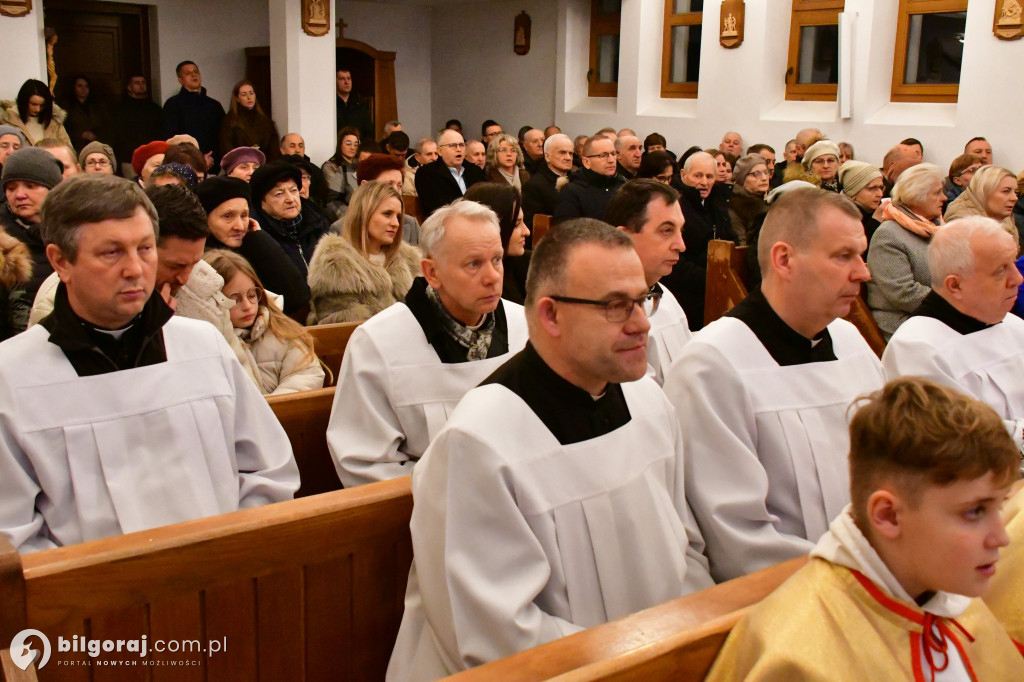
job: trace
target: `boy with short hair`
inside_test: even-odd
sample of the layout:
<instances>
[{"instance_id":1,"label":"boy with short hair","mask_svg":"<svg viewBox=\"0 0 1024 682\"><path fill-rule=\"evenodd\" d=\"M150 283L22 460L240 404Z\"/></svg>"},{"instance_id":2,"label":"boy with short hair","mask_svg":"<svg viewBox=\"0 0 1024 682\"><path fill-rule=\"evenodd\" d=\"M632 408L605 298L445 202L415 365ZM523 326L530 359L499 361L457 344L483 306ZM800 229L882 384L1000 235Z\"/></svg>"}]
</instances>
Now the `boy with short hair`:
<instances>
[{"instance_id":1,"label":"boy with short hair","mask_svg":"<svg viewBox=\"0 0 1024 682\"><path fill-rule=\"evenodd\" d=\"M997 573L984 599L995 616L1004 626L1011 637L1018 643L1024 642L1024 588L1022 588L1022 575L1024 575L1024 486L1019 486L1017 491L1005 507L1002 515L1010 541L1010 546L1002 555Z\"/></svg>"},{"instance_id":2,"label":"boy with short hair","mask_svg":"<svg viewBox=\"0 0 1024 682\"><path fill-rule=\"evenodd\" d=\"M1018 471L1020 455L997 414L983 403L923 379L910 377L893 381L864 401L850 423L851 504L839 515L811 553L810 563L739 621L716 660L707 680L899 680L972 681L1024 679L1024 657L980 598L996 570L1000 549L1009 542L999 510Z\"/></svg>"}]
</instances>

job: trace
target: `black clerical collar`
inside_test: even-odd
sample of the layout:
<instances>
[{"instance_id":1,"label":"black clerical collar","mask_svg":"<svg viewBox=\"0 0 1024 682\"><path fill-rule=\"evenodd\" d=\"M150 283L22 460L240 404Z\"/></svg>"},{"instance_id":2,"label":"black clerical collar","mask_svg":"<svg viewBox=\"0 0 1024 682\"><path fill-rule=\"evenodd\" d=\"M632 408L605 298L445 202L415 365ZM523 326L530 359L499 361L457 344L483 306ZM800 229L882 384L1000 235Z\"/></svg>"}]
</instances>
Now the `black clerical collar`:
<instances>
[{"instance_id":1,"label":"black clerical collar","mask_svg":"<svg viewBox=\"0 0 1024 682\"><path fill-rule=\"evenodd\" d=\"M966 335L993 327L958 310L950 303L932 289L926 296L919 307L912 313L910 317L921 316L933 318L943 323L961 335Z\"/></svg>"},{"instance_id":2,"label":"black clerical collar","mask_svg":"<svg viewBox=\"0 0 1024 682\"><path fill-rule=\"evenodd\" d=\"M726 315L738 319L747 325L777 363L782 366L787 366L837 360L828 329L824 329L811 340L805 337L785 323L773 309L758 287Z\"/></svg>"},{"instance_id":3,"label":"black clerical collar","mask_svg":"<svg viewBox=\"0 0 1024 682\"><path fill-rule=\"evenodd\" d=\"M602 398L595 399L586 391L574 385L552 370L536 351L530 343L480 384L499 384L505 386L524 401L563 446L594 439L607 434L630 422L631 417L620 384L609 383Z\"/></svg>"},{"instance_id":4,"label":"black clerical collar","mask_svg":"<svg viewBox=\"0 0 1024 682\"><path fill-rule=\"evenodd\" d=\"M442 363L449 364L467 362L468 349L457 342L447 333L438 317L438 312L435 306L429 299L426 292L427 282L423 277L416 277L404 301L423 330L428 342L432 346ZM493 313L495 322L487 357L491 358L508 353L508 331L507 322L502 301Z\"/></svg>"}]
</instances>

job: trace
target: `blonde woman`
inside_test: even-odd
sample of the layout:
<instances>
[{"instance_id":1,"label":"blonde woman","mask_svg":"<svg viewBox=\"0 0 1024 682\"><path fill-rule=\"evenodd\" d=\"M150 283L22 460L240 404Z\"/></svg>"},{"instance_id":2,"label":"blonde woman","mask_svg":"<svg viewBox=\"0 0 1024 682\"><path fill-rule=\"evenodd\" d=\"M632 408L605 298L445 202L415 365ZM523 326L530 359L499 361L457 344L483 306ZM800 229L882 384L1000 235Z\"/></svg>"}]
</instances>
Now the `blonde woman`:
<instances>
[{"instance_id":1,"label":"blonde woman","mask_svg":"<svg viewBox=\"0 0 1024 682\"><path fill-rule=\"evenodd\" d=\"M315 389L323 386L325 374L314 352L313 340L308 331L285 315L268 296L255 272L245 258L231 251L217 249L206 252L203 258L223 279L222 293L234 303L229 312L232 328L244 346L246 363L262 394L275 395Z\"/></svg>"},{"instance_id":2,"label":"blonde woman","mask_svg":"<svg viewBox=\"0 0 1024 682\"><path fill-rule=\"evenodd\" d=\"M1016 176L1005 168L993 166L983 166L975 172L966 189L947 206L944 216L945 221L971 216L985 216L997 221L1017 239L1018 235L1013 216L1013 211L1018 198L1018 182Z\"/></svg>"},{"instance_id":3,"label":"blonde woman","mask_svg":"<svg viewBox=\"0 0 1024 682\"><path fill-rule=\"evenodd\" d=\"M487 151L486 170L488 182L504 183L514 187L521 192L523 187L531 176L524 168L524 156L521 148L516 138L507 134L501 134L490 141Z\"/></svg>"},{"instance_id":4,"label":"blonde woman","mask_svg":"<svg viewBox=\"0 0 1024 682\"><path fill-rule=\"evenodd\" d=\"M420 270L421 255L417 248L404 242L401 235L404 213L401 194L389 184L373 181L364 183L355 190L344 218L341 235L329 234L319 241L309 265L308 281L312 295L311 310L308 320L309 325L365 320L404 298Z\"/></svg>"}]
</instances>

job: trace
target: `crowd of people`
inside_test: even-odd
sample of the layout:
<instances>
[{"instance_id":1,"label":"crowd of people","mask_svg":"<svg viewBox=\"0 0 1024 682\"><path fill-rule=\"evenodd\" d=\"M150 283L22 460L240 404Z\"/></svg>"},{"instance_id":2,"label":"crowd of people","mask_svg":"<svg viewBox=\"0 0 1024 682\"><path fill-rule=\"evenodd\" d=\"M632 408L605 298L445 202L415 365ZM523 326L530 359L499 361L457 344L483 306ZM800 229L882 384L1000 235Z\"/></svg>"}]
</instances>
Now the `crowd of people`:
<instances>
[{"instance_id":1,"label":"crowd of people","mask_svg":"<svg viewBox=\"0 0 1024 682\"><path fill-rule=\"evenodd\" d=\"M741 621L720 655L710 679L826 678L837 664L863 678L972 679L967 671L994 671L992 679L1023 679L1024 600L1018 588L1023 564L996 565L1009 538L999 511L1020 477L1024 438L1024 321L1014 315L1024 280L1024 176L994 164L991 144L974 137L946 170L925 160L920 141L903 139L878 164L857 159L853 147L808 127L780 149L727 132L718 145L671 152L664 135L609 128L573 138L554 126L507 132L492 119L470 140L457 119L413 143L398 121L388 122L380 141L348 70L337 71L338 131L335 153L318 166L307 157L301 130L280 135L247 80L234 85L228 111L206 93L196 63L176 67L181 89L159 109L141 76L129 78L123 103L107 118L82 77L61 111L44 83L28 80L0 126L0 337L0 532L24 553L289 499L300 483L288 439L262 396L321 388L326 377L307 325L357 321L341 365L326 440L345 487L412 475L414 564L388 679L435 679L799 556L812 557L799 575ZM704 323L708 248L714 238L749 247L751 293L724 317ZM846 316L863 296L888 344L880 360ZM537 216L549 216L552 229L534 244Z\"/></svg>"}]
</instances>

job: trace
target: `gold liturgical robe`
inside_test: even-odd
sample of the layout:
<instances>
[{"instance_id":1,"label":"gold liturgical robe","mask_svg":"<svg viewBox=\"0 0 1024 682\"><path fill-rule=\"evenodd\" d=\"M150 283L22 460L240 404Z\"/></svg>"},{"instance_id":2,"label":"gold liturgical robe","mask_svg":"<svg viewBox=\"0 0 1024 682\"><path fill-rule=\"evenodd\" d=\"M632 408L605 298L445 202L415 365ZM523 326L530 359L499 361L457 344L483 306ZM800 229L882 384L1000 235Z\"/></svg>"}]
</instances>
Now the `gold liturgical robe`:
<instances>
[{"instance_id":1,"label":"gold liturgical robe","mask_svg":"<svg viewBox=\"0 0 1024 682\"><path fill-rule=\"evenodd\" d=\"M933 668L936 680L961 679L977 682L1024 680L1024 658L982 600L938 593L939 612L957 612L956 620L925 611L906 598L895 599L863 573L891 582L891 575L849 518L848 506L813 552L810 562L746 615L733 630L706 678L707 682L764 681L787 682L791 680L830 682L876 680L932 680ZM922 635L929 629L936 635L930 639ZM863 572L852 568L859 562Z\"/></svg>"},{"instance_id":2,"label":"gold liturgical robe","mask_svg":"<svg viewBox=\"0 0 1024 682\"><path fill-rule=\"evenodd\" d=\"M1007 504L1004 510L1004 518L1007 524L1007 532L1010 538L1010 545L1002 550L995 575L984 600L995 615L1006 628L1009 634L1016 642L1024 644L1024 487L1022 487Z\"/></svg>"}]
</instances>

